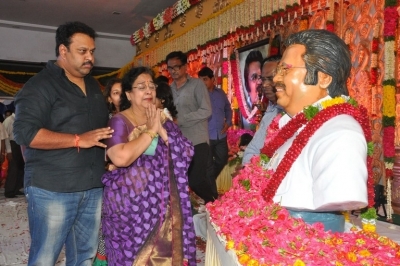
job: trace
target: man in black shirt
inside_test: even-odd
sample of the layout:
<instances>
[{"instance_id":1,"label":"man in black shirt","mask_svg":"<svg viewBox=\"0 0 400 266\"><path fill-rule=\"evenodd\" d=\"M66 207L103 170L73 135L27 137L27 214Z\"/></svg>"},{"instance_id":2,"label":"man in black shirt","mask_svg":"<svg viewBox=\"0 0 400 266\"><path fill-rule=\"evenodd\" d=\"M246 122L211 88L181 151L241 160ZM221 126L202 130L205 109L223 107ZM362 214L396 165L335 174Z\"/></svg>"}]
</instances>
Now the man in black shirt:
<instances>
[{"instance_id":1,"label":"man in black shirt","mask_svg":"<svg viewBox=\"0 0 400 266\"><path fill-rule=\"evenodd\" d=\"M30 249L28 265L54 265L64 244L66 248L66 265L89 265L96 252L101 212L102 194L101 177L104 171L105 145L100 141L110 137L114 130L106 127L108 119L107 107L97 81L89 75L94 63L95 40L96 34L94 30L81 22L70 22L58 27L56 34L56 52L57 60L48 62L45 69L29 80L15 98L16 116L13 129L15 140L19 145L24 146L25 169L24 184L27 201L30 232L32 241Z\"/></svg>"}]
</instances>

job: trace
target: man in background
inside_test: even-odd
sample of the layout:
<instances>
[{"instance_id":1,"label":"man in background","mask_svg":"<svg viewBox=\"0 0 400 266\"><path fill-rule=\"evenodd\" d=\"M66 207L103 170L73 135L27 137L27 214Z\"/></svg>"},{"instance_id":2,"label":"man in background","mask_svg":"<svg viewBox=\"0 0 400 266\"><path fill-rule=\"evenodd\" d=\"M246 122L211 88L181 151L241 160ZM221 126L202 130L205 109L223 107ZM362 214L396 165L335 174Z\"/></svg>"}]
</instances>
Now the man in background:
<instances>
[{"instance_id":1,"label":"man in background","mask_svg":"<svg viewBox=\"0 0 400 266\"><path fill-rule=\"evenodd\" d=\"M49 61L44 69L29 80L18 93L15 100L16 111L13 132L16 143L27 148L24 150L25 166L24 186L28 205L29 228L32 241L29 253L28 265L54 265L64 245L66 253L66 265L91 265L97 249L101 212L103 186L101 179L104 172L105 145L100 141L111 137L113 130L106 127L108 119L108 110L98 83L90 74L94 64L95 39L96 34L93 29L81 22L68 22L58 27L56 34L56 61Z\"/></svg>"},{"instance_id":2,"label":"man in background","mask_svg":"<svg viewBox=\"0 0 400 266\"><path fill-rule=\"evenodd\" d=\"M13 126L15 118L15 114L10 110L5 112L11 112L11 115L7 116L3 123L6 132L8 136L5 141L8 163L8 169L6 182L5 189L5 197L14 197L17 195L23 195L25 194L19 190L23 188L24 170L25 165L20 146L14 141L13 130Z\"/></svg>"},{"instance_id":3,"label":"man in background","mask_svg":"<svg viewBox=\"0 0 400 266\"><path fill-rule=\"evenodd\" d=\"M276 90L274 86L273 79L275 70L281 58L282 57L279 55L268 57L263 60L262 69L262 76L261 74L263 97L268 98L268 104L266 110L260 123L260 125L254 136L252 140L246 148L243 157L242 162L242 166L249 162L252 157L260 154L260 149L264 146L264 142L267 135L267 129L269 125L277 114L282 111L282 108L276 104L277 100L276 93L275 95Z\"/></svg>"},{"instance_id":4,"label":"man in background","mask_svg":"<svg viewBox=\"0 0 400 266\"><path fill-rule=\"evenodd\" d=\"M227 131L232 124L232 111L231 106L224 91L215 86L215 80L213 71L207 67L203 67L198 73L199 78L203 81L208 90L212 108L212 114L208 121L208 128L211 152L211 162L209 175L216 180L218 176L228 161Z\"/></svg>"},{"instance_id":5,"label":"man in background","mask_svg":"<svg viewBox=\"0 0 400 266\"><path fill-rule=\"evenodd\" d=\"M212 201L218 197L215 180L210 180L207 172L207 168L210 152L208 130L208 120L212 112L209 94L203 82L199 79L191 77L187 74L187 57L182 51L174 51L167 55L166 59L167 63L167 68L173 81L171 86L174 102L178 112L177 119L177 123L183 134L187 138L194 144L194 155L188 172L189 184L190 188L200 197L205 201L205 203Z\"/></svg>"}]
</instances>

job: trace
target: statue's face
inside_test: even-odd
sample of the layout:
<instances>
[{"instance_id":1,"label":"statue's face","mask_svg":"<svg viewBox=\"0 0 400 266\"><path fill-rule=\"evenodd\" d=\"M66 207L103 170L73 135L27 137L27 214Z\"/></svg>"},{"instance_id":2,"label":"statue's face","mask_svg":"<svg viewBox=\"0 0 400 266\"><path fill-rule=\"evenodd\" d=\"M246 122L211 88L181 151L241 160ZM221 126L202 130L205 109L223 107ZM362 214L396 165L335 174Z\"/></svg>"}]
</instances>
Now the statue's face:
<instances>
[{"instance_id":1,"label":"statue's face","mask_svg":"<svg viewBox=\"0 0 400 266\"><path fill-rule=\"evenodd\" d=\"M286 49L278 66L274 79L276 89L277 103L284 108L287 113L292 116L300 112L304 107L312 104L327 95L327 89L322 90L319 85L305 85L304 80L308 70L305 67L305 63L302 56L305 52L305 46L299 44L295 44L290 46Z\"/></svg>"}]
</instances>

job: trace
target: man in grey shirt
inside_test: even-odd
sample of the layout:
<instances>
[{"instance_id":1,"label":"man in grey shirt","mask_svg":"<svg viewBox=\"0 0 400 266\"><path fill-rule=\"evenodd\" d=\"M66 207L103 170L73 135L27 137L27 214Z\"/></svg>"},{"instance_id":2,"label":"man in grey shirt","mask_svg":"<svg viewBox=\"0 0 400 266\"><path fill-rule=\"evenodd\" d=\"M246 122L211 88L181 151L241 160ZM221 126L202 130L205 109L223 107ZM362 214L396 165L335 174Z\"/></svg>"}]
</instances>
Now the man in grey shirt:
<instances>
[{"instance_id":1,"label":"man in grey shirt","mask_svg":"<svg viewBox=\"0 0 400 266\"><path fill-rule=\"evenodd\" d=\"M275 116L280 112L282 112L282 108L275 103L277 99L275 93L275 88L273 82L273 78L274 72L282 56L272 56L264 59L263 61L262 74L261 78L264 97L268 97L268 105L260 124L259 128L256 132L252 140L246 148L243 155L242 164L243 165L247 164L254 155L260 155L260 149L263 148L265 139L267 134L267 129L270 124Z\"/></svg>"},{"instance_id":2,"label":"man in grey shirt","mask_svg":"<svg viewBox=\"0 0 400 266\"><path fill-rule=\"evenodd\" d=\"M187 138L194 144L194 155L188 172L189 184L190 188L207 203L214 200L218 197L215 180L208 177L207 172L207 164L210 154L208 128L208 118L212 115L212 110L208 91L203 82L199 79L191 77L187 74L187 57L182 51L174 51L167 55L166 59L168 67L167 68L173 80L171 86L174 102L178 111L177 118L177 123L183 134Z\"/></svg>"}]
</instances>

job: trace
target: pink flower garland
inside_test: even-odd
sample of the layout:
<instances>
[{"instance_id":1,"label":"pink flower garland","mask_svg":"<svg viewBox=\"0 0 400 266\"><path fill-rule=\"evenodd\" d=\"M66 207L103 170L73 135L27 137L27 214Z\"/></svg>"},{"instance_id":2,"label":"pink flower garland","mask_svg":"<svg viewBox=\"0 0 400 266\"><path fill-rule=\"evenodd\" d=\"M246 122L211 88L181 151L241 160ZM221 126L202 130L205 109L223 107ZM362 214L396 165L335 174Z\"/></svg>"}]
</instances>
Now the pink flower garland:
<instances>
[{"instance_id":1,"label":"pink flower garland","mask_svg":"<svg viewBox=\"0 0 400 266\"><path fill-rule=\"evenodd\" d=\"M239 66L239 61L237 60L232 60L231 63L231 69L233 81L233 83L235 90L235 94L238 101L239 109L244 118L246 119L250 116L250 112L243 101L244 99L243 90L240 79L239 70L238 72Z\"/></svg>"},{"instance_id":2,"label":"pink flower garland","mask_svg":"<svg viewBox=\"0 0 400 266\"><path fill-rule=\"evenodd\" d=\"M384 18L385 22L384 27L384 36L387 37L392 37L395 35L397 20L398 15L396 6L389 6L391 7L386 7L384 11Z\"/></svg>"},{"instance_id":3,"label":"pink flower garland","mask_svg":"<svg viewBox=\"0 0 400 266\"><path fill-rule=\"evenodd\" d=\"M382 143L383 141L383 146L384 156L387 157L394 157L395 155L395 147L394 143L395 135L395 128L392 126L388 126L390 127L384 127L383 130L383 138Z\"/></svg>"},{"instance_id":4,"label":"pink flower garland","mask_svg":"<svg viewBox=\"0 0 400 266\"><path fill-rule=\"evenodd\" d=\"M260 165L260 157L253 157L250 162L233 180L233 187L213 203L208 203L206 207L210 215L210 219L218 234L226 240L226 248L235 250L239 260L244 265L327 265L331 263L335 265L400 265L400 247L393 241L386 237L379 236L378 234L362 232L338 233L325 232L321 223L309 225L300 219L292 218L286 209L274 203L266 204L259 192L270 179L274 173L270 170L264 171Z\"/></svg>"},{"instance_id":5,"label":"pink flower garland","mask_svg":"<svg viewBox=\"0 0 400 266\"><path fill-rule=\"evenodd\" d=\"M372 138L367 111L363 106L355 107L348 103L334 105L320 111L309 122L307 119L304 112L297 115L288 122L278 133L274 139L261 149L261 153L265 154L270 158L272 157L276 150L280 147L302 126L306 124L305 128L298 135L278 166L271 180L263 190L262 195L266 202L271 202L280 184L303 149L313 134L328 120L338 115L345 114L353 116L361 126L367 142L371 142ZM372 168L372 157L368 156L367 160L368 168L368 179L367 183L368 193L368 207L374 207L374 182Z\"/></svg>"}]
</instances>

